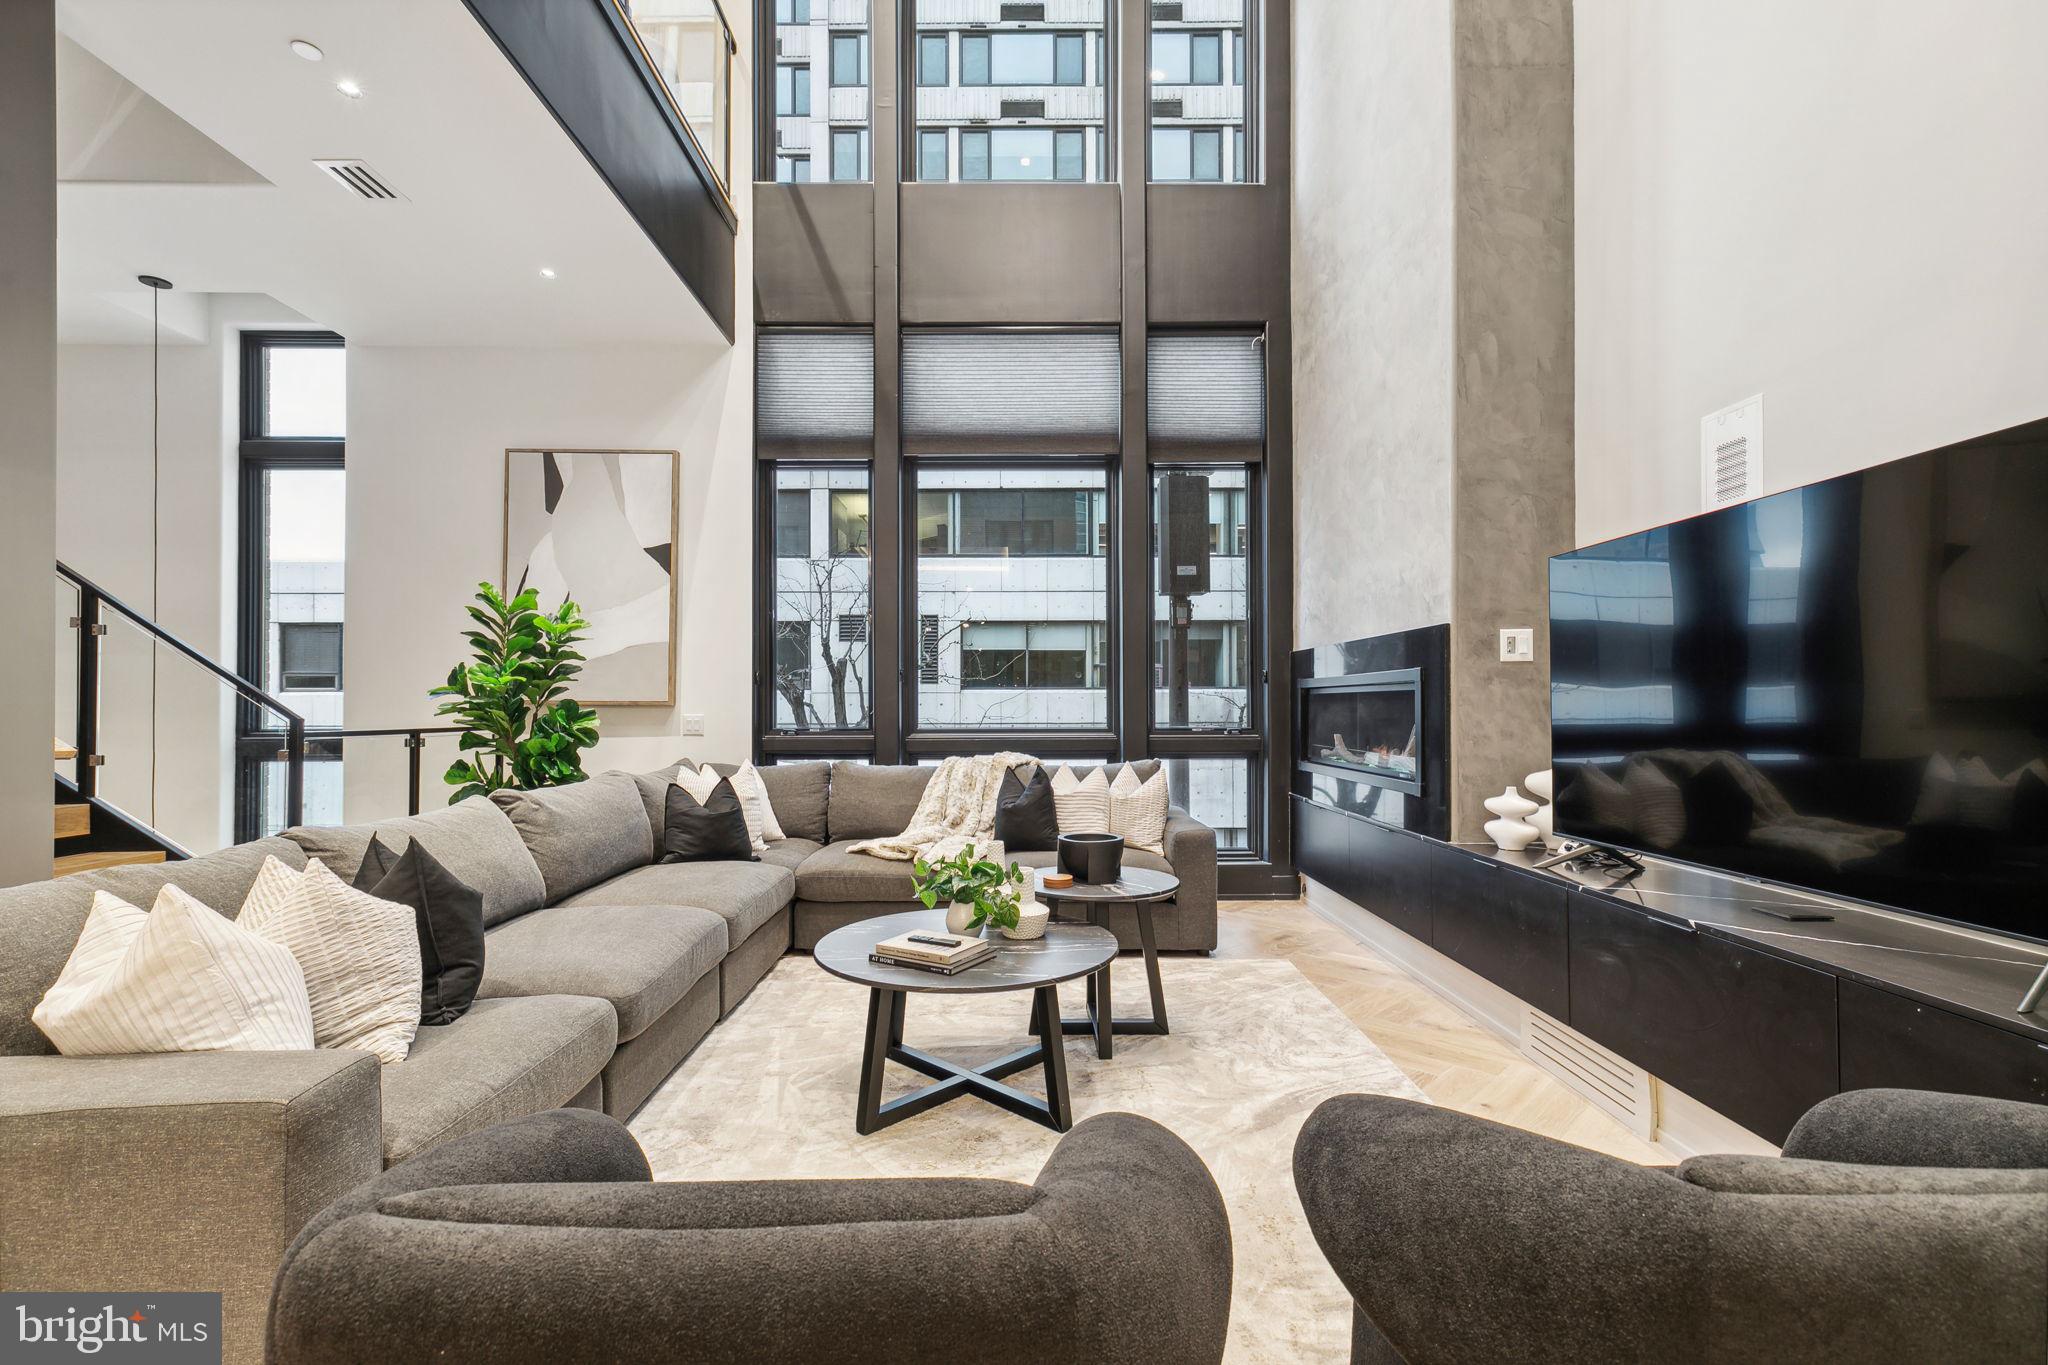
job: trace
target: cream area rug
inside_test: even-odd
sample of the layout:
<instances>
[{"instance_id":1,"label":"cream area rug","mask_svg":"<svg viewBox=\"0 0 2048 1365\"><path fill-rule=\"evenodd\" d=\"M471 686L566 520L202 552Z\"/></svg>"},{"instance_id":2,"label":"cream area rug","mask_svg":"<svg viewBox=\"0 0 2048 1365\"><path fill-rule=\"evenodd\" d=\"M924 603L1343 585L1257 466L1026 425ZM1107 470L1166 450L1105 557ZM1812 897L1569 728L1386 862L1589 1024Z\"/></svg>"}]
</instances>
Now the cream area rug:
<instances>
[{"instance_id":1,"label":"cream area rug","mask_svg":"<svg viewBox=\"0 0 2048 1365\"><path fill-rule=\"evenodd\" d=\"M1231 1222L1235 1271L1228 1360L1247 1362L1343 1361L1349 1357L1351 1301L1314 1241L1293 1189L1291 1149L1309 1112L1329 1096L1362 1091L1423 1100L1420 1089L1288 961L1168 958L1162 962L1171 1035L1119 1035L1113 1060L1097 1059L1092 1038L1068 1037L1066 1059L1076 1120L1104 1112L1135 1112L1168 1126L1203 1157L1220 1188ZM1060 1136L1049 1129L966 1096L864 1138L855 1133L854 1115L868 991L788 955L643 1107L631 1124L659 1180L962 1175L1032 1181ZM1024 1044L1029 993L956 996L913 995L907 1006L905 1041L953 1060L980 1064ZM1143 966L1127 955L1115 971L1119 1011L1140 1013L1145 1000ZM885 1099L919 1088L927 1079L892 1064ZM1010 1077L1010 1083L1041 1094L1041 1070ZM1081 984L1063 987L1069 1015L1082 1013Z\"/></svg>"}]
</instances>

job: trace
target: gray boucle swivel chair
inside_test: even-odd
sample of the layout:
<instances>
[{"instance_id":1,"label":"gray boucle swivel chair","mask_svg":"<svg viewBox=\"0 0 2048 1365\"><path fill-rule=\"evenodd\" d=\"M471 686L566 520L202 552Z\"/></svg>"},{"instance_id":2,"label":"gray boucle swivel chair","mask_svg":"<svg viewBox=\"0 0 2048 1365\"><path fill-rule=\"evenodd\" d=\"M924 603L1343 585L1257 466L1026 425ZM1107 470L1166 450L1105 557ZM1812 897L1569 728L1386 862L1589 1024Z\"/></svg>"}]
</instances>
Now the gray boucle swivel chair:
<instances>
[{"instance_id":1,"label":"gray boucle swivel chair","mask_svg":"<svg viewBox=\"0 0 2048 1365\"><path fill-rule=\"evenodd\" d=\"M1399 1099L1351 1094L1323 1103L1304 1126L1295 1149L1296 1186L1320 1246L1355 1300L1353 1362L1858 1361L2042 1361L2048 1358L2048 1107L1923 1092L1868 1089L1817 1104L1789 1134L1782 1157L1695 1157L1674 1170L1642 1167L1480 1119Z\"/></svg>"},{"instance_id":2,"label":"gray boucle swivel chair","mask_svg":"<svg viewBox=\"0 0 2048 1365\"><path fill-rule=\"evenodd\" d=\"M653 1183L642 1152L622 1124L591 1111L559 1110L505 1122L390 1168L315 1216L288 1251L273 1292L266 1351L272 1363L388 1361L953 1362L1218 1362L1223 1354L1233 1270L1227 1216L1201 1159L1165 1128L1132 1114L1098 1115L1061 1138L1034 1185L972 1178Z\"/></svg>"}]
</instances>

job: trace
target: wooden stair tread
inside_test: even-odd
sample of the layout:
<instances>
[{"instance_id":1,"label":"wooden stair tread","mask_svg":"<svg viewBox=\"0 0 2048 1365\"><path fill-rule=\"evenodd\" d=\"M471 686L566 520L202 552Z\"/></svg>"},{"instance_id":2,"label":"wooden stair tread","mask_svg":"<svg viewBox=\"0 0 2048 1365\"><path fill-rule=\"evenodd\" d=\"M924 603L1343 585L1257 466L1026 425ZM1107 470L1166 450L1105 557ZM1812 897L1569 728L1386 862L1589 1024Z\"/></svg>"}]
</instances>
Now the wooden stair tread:
<instances>
[{"instance_id":1,"label":"wooden stair tread","mask_svg":"<svg viewBox=\"0 0 2048 1365\"><path fill-rule=\"evenodd\" d=\"M53 761L61 761L75 759L78 755L75 747L68 745L61 741L53 741Z\"/></svg>"},{"instance_id":2,"label":"wooden stair tread","mask_svg":"<svg viewBox=\"0 0 2048 1365\"><path fill-rule=\"evenodd\" d=\"M56 803L54 807L54 837L59 840L89 834L91 807L83 803Z\"/></svg>"},{"instance_id":3,"label":"wooden stair tread","mask_svg":"<svg viewBox=\"0 0 2048 1365\"><path fill-rule=\"evenodd\" d=\"M62 876L74 873L98 870L117 866L165 862L166 856L161 850L101 850L57 856L54 860L53 876Z\"/></svg>"}]
</instances>

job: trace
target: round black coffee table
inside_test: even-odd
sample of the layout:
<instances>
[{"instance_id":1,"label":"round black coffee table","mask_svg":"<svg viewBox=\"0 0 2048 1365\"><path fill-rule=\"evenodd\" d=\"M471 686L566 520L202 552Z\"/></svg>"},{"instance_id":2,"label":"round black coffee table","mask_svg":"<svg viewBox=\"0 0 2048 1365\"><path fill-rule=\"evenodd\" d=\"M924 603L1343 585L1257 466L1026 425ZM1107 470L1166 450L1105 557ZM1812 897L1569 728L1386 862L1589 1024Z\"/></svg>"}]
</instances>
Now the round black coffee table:
<instances>
[{"instance_id":1,"label":"round black coffee table","mask_svg":"<svg viewBox=\"0 0 2048 1365\"><path fill-rule=\"evenodd\" d=\"M860 921L826 934L813 949L814 960L828 973L870 988L870 1004L856 1115L856 1130L864 1136L968 1093L1064 1133L1072 1124L1057 984L1082 976L1104 977L1118 950L1114 935L1102 927L1078 924L1050 924L1043 939L1019 941L992 936L995 958L951 976L875 963L868 958L877 943L904 933L946 933L943 910L922 910ZM1034 993L1030 1032L1037 1041L979 1068L967 1068L903 1044L905 1006L908 993L975 994L1029 989ZM934 1078L936 1083L883 1104L880 1096L886 1062L894 1061ZM1045 1100L1002 1083L1004 1078L1036 1065L1044 1067Z\"/></svg>"},{"instance_id":2,"label":"round black coffee table","mask_svg":"<svg viewBox=\"0 0 2048 1365\"><path fill-rule=\"evenodd\" d=\"M1035 895L1056 911L1063 905L1082 907L1089 925L1104 926L1109 906L1129 905L1135 913L1152 1004L1150 1017L1115 1018L1112 1010L1111 973L1107 968L1089 979L1086 1017L1060 1020L1063 1032L1094 1034L1099 1058L1112 1057L1114 1033L1163 1035L1169 1032L1153 917L1154 903L1173 897L1181 884L1175 875L1150 869L1125 867L1115 883L1075 883L1069 887L1050 888L1045 885L1046 868L1034 872Z\"/></svg>"}]
</instances>

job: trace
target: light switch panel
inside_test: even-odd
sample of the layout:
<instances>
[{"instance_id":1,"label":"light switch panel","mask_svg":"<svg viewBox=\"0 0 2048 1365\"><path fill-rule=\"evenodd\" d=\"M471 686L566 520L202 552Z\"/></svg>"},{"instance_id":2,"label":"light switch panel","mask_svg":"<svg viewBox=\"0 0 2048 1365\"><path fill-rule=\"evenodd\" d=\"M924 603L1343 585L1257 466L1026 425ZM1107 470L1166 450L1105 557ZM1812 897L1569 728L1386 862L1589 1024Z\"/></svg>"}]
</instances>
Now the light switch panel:
<instances>
[{"instance_id":1,"label":"light switch panel","mask_svg":"<svg viewBox=\"0 0 2048 1365\"><path fill-rule=\"evenodd\" d=\"M1524 662L1533 661L1533 628L1503 628L1499 634L1499 659L1506 662Z\"/></svg>"},{"instance_id":2,"label":"light switch panel","mask_svg":"<svg viewBox=\"0 0 2048 1365\"><path fill-rule=\"evenodd\" d=\"M682 718L681 733L686 736L701 736L705 734L705 717L700 714L685 714Z\"/></svg>"}]
</instances>

